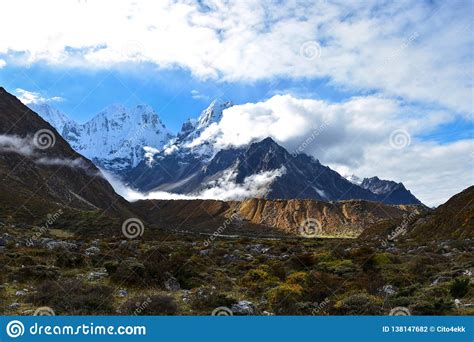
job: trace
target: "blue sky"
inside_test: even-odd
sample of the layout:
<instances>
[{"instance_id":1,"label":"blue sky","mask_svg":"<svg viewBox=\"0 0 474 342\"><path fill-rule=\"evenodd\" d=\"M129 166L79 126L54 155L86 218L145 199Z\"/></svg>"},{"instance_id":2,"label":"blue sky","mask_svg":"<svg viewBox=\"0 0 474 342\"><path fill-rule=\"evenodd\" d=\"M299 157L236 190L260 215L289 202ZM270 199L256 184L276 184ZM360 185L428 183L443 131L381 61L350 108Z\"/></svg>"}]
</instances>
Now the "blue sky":
<instances>
[{"instance_id":1,"label":"blue sky","mask_svg":"<svg viewBox=\"0 0 474 342\"><path fill-rule=\"evenodd\" d=\"M26 0L6 0L0 15L0 31L10 33L0 38L0 85L19 96L29 94L37 100L48 102L79 122L84 122L110 103L122 103L128 106L144 103L151 105L173 132L177 132L185 118L196 117L216 96L240 105L225 113L225 120L206 135L222 146L243 144L268 134L290 150L305 140L314 128L327 121L332 124L306 151L342 173L354 173L362 177L377 175L403 182L426 203L439 204L455 193L474 183L473 124L474 34L474 3L468 0L440 1L300 1L296 2L248 1L139 1L117 0L113 4L98 1L46 0L42 3ZM407 146L394 146L392 138L402 131ZM237 138L232 134L247 129Z\"/></svg>"},{"instance_id":2,"label":"blue sky","mask_svg":"<svg viewBox=\"0 0 474 342\"><path fill-rule=\"evenodd\" d=\"M129 107L139 104L148 104L154 108L167 126L175 133L181 128L181 124L189 117L196 117L213 99L218 98L238 104L261 101L269 98L277 93L292 93L299 96L324 99L332 101L340 101L356 94L329 85L327 79L301 79L281 78L252 82L221 82L214 80L203 81L196 78L188 71L180 68L169 70L160 70L150 63L140 63L123 67L118 66L107 70L94 70L67 68L59 68L42 63L26 66L8 65L0 71L0 82L6 89L15 94L20 95L15 89L22 89L38 93L45 98L61 97L60 101L49 101L52 105L67 114L71 118L80 123L87 121L105 107L114 103L122 103Z\"/></svg>"}]
</instances>

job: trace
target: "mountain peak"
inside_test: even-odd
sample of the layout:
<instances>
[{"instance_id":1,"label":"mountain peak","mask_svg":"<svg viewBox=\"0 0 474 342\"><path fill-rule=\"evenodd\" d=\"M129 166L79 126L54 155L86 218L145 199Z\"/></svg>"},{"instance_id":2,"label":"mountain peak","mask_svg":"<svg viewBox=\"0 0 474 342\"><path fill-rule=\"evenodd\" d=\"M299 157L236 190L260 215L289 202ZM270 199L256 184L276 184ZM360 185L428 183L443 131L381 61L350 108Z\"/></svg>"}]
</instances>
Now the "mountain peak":
<instances>
[{"instance_id":1,"label":"mountain peak","mask_svg":"<svg viewBox=\"0 0 474 342\"><path fill-rule=\"evenodd\" d=\"M233 103L229 101L225 101L219 98L215 98L211 103L204 111L202 111L197 121L196 129L202 129L207 127L211 124L220 121L224 110L233 106Z\"/></svg>"},{"instance_id":2,"label":"mountain peak","mask_svg":"<svg viewBox=\"0 0 474 342\"><path fill-rule=\"evenodd\" d=\"M125 170L136 165L145 158L144 146L149 146L160 150L173 136L161 121L158 115L151 106L140 104L130 109L121 104L115 103L104 108L90 120L82 125L64 123L61 127L54 116L46 108L37 108L37 112L47 121L53 124L61 134L73 147L77 151L83 154L105 169L118 171Z\"/></svg>"},{"instance_id":3,"label":"mountain peak","mask_svg":"<svg viewBox=\"0 0 474 342\"><path fill-rule=\"evenodd\" d=\"M43 118L45 120L51 124L58 132L62 133L65 126L75 124L66 114L62 112L45 102L40 102L38 103L29 103L28 107L35 112L40 114Z\"/></svg>"}]
</instances>

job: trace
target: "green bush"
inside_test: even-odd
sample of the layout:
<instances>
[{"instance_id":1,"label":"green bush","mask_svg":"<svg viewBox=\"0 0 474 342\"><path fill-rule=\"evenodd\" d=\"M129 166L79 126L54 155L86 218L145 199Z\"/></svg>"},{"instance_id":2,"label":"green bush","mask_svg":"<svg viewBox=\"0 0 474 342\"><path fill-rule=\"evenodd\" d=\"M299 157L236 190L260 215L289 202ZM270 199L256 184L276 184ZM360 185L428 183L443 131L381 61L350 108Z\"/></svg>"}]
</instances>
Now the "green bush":
<instances>
[{"instance_id":1,"label":"green bush","mask_svg":"<svg viewBox=\"0 0 474 342\"><path fill-rule=\"evenodd\" d=\"M318 266L322 268L323 271L332 273L341 274L350 273L356 271L357 269L356 265L354 265L352 261L347 259L342 259L344 260L338 260L326 262L321 262Z\"/></svg>"},{"instance_id":2,"label":"green bush","mask_svg":"<svg viewBox=\"0 0 474 342\"><path fill-rule=\"evenodd\" d=\"M178 307L173 297L168 296L164 295L154 295L152 296L141 296L130 299L121 306L120 310L123 314L130 315L145 315L149 316L154 315L158 316L164 315L168 316L173 315L177 315Z\"/></svg>"},{"instance_id":3,"label":"green bush","mask_svg":"<svg viewBox=\"0 0 474 342\"><path fill-rule=\"evenodd\" d=\"M299 304L302 300L303 296L303 288L301 285L284 283L266 292L266 296L269 305L271 309L275 314L282 315L292 315L300 313L300 308Z\"/></svg>"},{"instance_id":4,"label":"green bush","mask_svg":"<svg viewBox=\"0 0 474 342\"><path fill-rule=\"evenodd\" d=\"M241 281L242 286L245 287L251 291L256 292L261 292L273 287L277 285L281 281L277 277L271 274L271 270L269 266L265 265L262 265L257 268L250 270L245 274Z\"/></svg>"},{"instance_id":5,"label":"green bush","mask_svg":"<svg viewBox=\"0 0 474 342\"><path fill-rule=\"evenodd\" d=\"M137 261L131 260L125 260L119 264L116 271L111 275L111 279L117 282L129 284L135 284L137 285L146 283L144 278L145 272L145 266L141 263Z\"/></svg>"},{"instance_id":6,"label":"green bush","mask_svg":"<svg viewBox=\"0 0 474 342\"><path fill-rule=\"evenodd\" d=\"M458 277L454 279L451 283L450 288L450 292L453 298L461 298L465 296L469 291L470 283L470 278L466 276L461 276L463 277Z\"/></svg>"},{"instance_id":7,"label":"green bush","mask_svg":"<svg viewBox=\"0 0 474 342\"><path fill-rule=\"evenodd\" d=\"M334 305L334 310L335 308L337 314L344 315L378 315L382 314L382 306L383 302L380 298L370 295L366 293L359 293L350 295L339 301Z\"/></svg>"},{"instance_id":8,"label":"green bush","mask_svg":"<svg viewBox=\"0 0 474 342\"><path fill-rule=\"evenodd\" d=\"M113 289L107 286L99 285L91 285L75 280L60 281L60 282L48 280L40 284L34 293L30 295L28 299L34 304L38 306L47 306L52 308L56 314L85 315L90 315L109 314L113 313L113 301L114 299L112 295Z\"/></svg>"},{"instance_id":9,"label":"green bush","mask_svg":"<svg viewBox=\"0 0 474 342\"><path fill-rule=\"evenodd\" d=\"M68 268L77 268L82 266L85 264L85 260L84 256L79 253L66 252L58 255L55 262L55 265L59 267Z\"/></svg>"},{"instance_id":10,"label":"green bush","mask_svg":"<svg viewBox=\"0 0 474 342\"><path fill-rule=\"evenodd\" d=\"M193 308L201 310L213 309L220 306L224 306L229 307L237 301L232 298L220 293L215 287L209 286L203 286L191 290L190 297L190 304Z\"/></svg>"}]
</instances>

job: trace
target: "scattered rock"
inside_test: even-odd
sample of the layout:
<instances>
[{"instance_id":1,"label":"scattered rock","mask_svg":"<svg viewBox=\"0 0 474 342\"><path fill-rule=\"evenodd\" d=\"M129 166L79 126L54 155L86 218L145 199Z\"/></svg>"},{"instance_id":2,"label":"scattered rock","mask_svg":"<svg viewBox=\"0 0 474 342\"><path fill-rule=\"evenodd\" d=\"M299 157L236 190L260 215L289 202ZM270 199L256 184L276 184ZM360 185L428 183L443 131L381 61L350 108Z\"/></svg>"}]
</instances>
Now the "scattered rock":
<instances>
[{"instance_id":1,"label":"scattered rock","mask_svg":"<svg viewBox=\"0 0 474 342\"><path fill-rule=\"evenodd\" d=\"M85 250L85 255L90 256L94 256L99 254L100 253L100 249L97 247L93 246L88 248Z\"/></svg>"},{"instance_id":2,"label":"scattered rock","mask_svg":"<svg viewBox=\"0 0 474 342\"><path fill-rule=\"evenodd\" d=\"M208 256L210 253L210 249L207 249L199 251L199 254L202 256Z\"/></svg>"},{"instance_id":3,"label":"scattered rock","mask_svg":"<svg viewBox=\"0 0 474 342\"><path fill-rule=\"evenodd\" d=\"M165 288L169 291L176 291L180 290L180 284L178 280L174 277L170 277L169 279L164 282L164 284Z\"/></svg>"},{"instance_id":4,"label":"scattered rock","mask_svg":"<svg viewBox=\"0 0 474 342\"><path fill-rule=\"evenodd\" d=\"M77 244L71 242L63 241L52 241L48 243L47 242L46 247L50 250L62 249L69 250L73 250L78 248Z\"/></svg>"},{"instance_id":5,"label":"scattered rock","mask_svg":"<svg viewBox=\"0 0 474 342\"><path fill-rule=\"evenodd\" d=\"M263 254L267 253L270 249L270 248L263 247L262 245L258 244L254 245L250 245L246 247L246 249L249 253L254 254Z\"/></svg>"},{"instance_id":6,"label":"scattered rock","mask_svg":"<svg viewBox=\"0 0 474 342\"><path fill-rule=\"evenodd\" d=\"M386 285L379 289L379 293L380 293L384 296L391 296L397 293L397 288L392 285L388 284L390 285Z\"/></svg>"},{"instance_id":7,"label":"scattered rock","mask_svg":"<svg viewBox=\"0 0 474 342\"><path fill-rule=\"evenodd\" d=\"M189 303L190 301L190 291L188 290L183 290L182 293L182 299L184 303Z\"/></svg>"},{"instance_id":8,"label":"scattered rock","mask_svg":"<svg viewBox=\"0 0 474 342\"><path fill-rule=\"evenodd\" d=\"M16 309L20 307L20 303L15 302L11 304L8 306L12 309Z\"/></svg>"},{"instance_id":9,"label":"scattered rock","mask_svg":"<svg viewBox=\"0 0 474 342\"><path fill-rule=\"evenodd\" d=\"M244 301L240 301L236 304L233 304L231 307L232 312L237 315L251 315L255 314L255 309L253 303L249 301L243 300Z\"/></svg>"},{"instance_id":10,"label":"scattered rock","mask_svg":"<svg viewBox=\"0 0 474 342\"><path fill-rule=\"evenodd\" d=\"M118 295L120 297L124 297L128 296L128 291L124 289L119 289L118 292L117 296Z\"/></svg>"},{"instance_id":11,"label":"scattered rock","mask_svg":"<svg viewBox=\"0 0 474 342\"><path fill-rule=\"evenodd\" d=\"M27 293L25 291L21 290L17 291L16 290L15 296L20 297L25 296Z\"/></svg>"},{"instance_id":12,"label":"scattered rock","mask_svg":"<svg viewBox=\"0 0 474 342\"><path fill-rule=\"evenodd\" d=\"M102 279L107 277L108 275L107 271L104 269L100 269L102 270L90 272L88 275L87 279L90 281L94 281Z\"/></svg>"}]
</instances>

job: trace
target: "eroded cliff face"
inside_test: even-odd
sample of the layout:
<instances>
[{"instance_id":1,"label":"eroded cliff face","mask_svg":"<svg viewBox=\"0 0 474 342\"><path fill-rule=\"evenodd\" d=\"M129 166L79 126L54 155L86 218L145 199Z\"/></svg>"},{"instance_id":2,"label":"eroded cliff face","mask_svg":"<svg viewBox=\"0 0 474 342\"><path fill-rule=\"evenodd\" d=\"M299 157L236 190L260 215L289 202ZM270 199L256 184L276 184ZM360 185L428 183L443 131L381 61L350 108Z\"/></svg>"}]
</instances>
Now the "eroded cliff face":
<instances>
[{"instance_id":1,"label":"eroded cliff face","mask_svg":"<svg viewBox=\"0 0 474 342\"><path fill-rule=\"evenodd\" d=\"M401 220L412 213L419 214L424 208L412 205L396 206L366 201L354 200L331 203L313 200L283 200L249 199L242 201L231 201L227 202L211 200L141 201L135 203L135 207L152 222L165 228L183 231L191 231L199 233L211 233L218 229L221 235L274 234L288 234L294 236L319 237L357 237L366 229L385 222Z\"/></svg>"},{"instance_id":2,"label":"eroded cliff face","mask_svg":"<svg viewBox=\"0 0 474 342\"><path fill-rule=\"evenodd\" d=\"M239 202L230 203L231 208L239 213L243 219L254 224L259 224L273 227L290 234L307 235L314 235L307 229L317 229L316 235L327 236L349 236L356 237L365 229L382 221L401 218L408 213L419 210L416 206L395 206L383 205L374 202L360 201L345 201L330 203L312 200L277 200L252 199Z\"/></svg>"}]
</instances>

